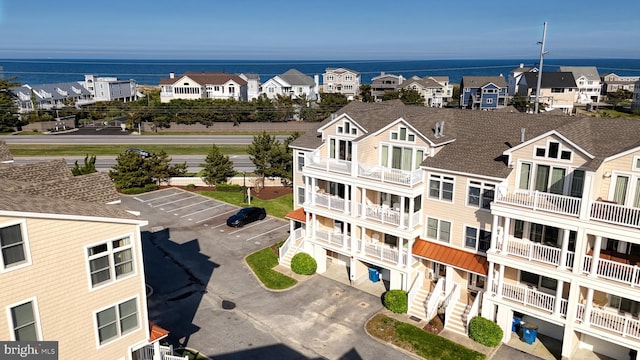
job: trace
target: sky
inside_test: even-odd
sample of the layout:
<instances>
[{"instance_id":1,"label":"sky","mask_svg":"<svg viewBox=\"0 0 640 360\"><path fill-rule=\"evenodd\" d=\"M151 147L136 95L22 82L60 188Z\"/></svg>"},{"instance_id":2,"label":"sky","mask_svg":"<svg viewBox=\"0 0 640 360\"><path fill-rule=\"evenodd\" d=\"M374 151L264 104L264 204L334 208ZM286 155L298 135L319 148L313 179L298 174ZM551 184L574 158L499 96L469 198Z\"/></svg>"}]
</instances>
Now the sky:
<instances>
[{"instance_id":1,"label":"sky","mask_svg":"<svg viewBox=\"0 0 640 360\"><path fill-rule=\"evenodd\" d=\"M541 0L526 3L500 0L482 1L390 0L326 0L320 1L250 0L105 0L101 1L73 0L0 0L0 58L117 59L270 60L427 60L450 59L511 59L539 57L544 22L548 22L545 48L553 58L640 58L640 0L618 0L606 9L601 1Z\"/></svg>"}]
</instances>

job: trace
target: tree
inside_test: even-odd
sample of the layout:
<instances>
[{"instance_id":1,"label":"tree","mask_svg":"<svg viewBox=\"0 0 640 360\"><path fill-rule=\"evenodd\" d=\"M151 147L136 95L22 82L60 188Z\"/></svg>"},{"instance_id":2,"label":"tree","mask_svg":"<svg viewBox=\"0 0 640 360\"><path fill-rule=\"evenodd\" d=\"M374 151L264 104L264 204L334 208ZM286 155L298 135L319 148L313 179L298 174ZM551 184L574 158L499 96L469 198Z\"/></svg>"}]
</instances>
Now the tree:
<instances>
[{"instance_id":1,"label":"tree","mask_svg":"<svg viewBox=\"0 0 640 360\"><path fill-rule=\"evenodd\" d=\"M262 187L264 187L264 176L272 176L272 170L271 166L273 160L274 152L277 152L280 145L274 136L268 135L265 130L261 135L255 135L252 144L249 145L247 152L250 156L250 159L256 167L255 173L262 178L261 183Z\"/></svg>"},{"instance_id":2,"label":"tree","mask_svg":"<svg viewBox=\"0 0 640 360\"><path fill-rule=\"evenodd\" d=\"M151 153L149 157L144 160L143 169L148 175L158 185L172 176L181 176L185 174L187 170L186 162L181 164L171 165L172 158L162 149L159 153Z\"/></svg>"},{"instance_id":3,"label":"tree","mask_svg":"<svg viewBox=\"0 0 640 360\"><path fill-rule=\"evenodd\" d=\"M520 93L516 93L513 97L511 101L511 105L513 105L518 111L523 112L527 112L532 106L532 105L528 100L526 95Z\"/></svg>"},{"instance_id":4,"label":"tree","mask_svg":"<svg viewBox=\"0 0 640 360\"><path fill-rule=\"evenodd\" d=\"M422 94L420 94L417 90L411 89L401 89L399 93L399 99L406 105L425 105L425 99Z\"/></svg>"},{"instance_id":5,"label":"tree","mask_svg":"<svg viewBox=\"0 0 640 360\"><path fill-rule=\"evenodd\" d=\"M145 160L142 156L134 152L125 152L124 154L120 154L116 159L116 163L109 172L110 177L118 189L125 189L139 187L143 187L154 182L148 171L146 171Z\"/></svg>"},{"instance_id":6,"label":"tree","mask_svg":"<svg viewBox=\"0 0 640 360\"><path fill-rule=\"evenodd\" d=\"M371 92L372 88L370 84L362 84L359 89L360 97L362 102L374 102L375 100L372 95Z\"/></svg>"},{"instance_id":7,"label":"tree","mask_svg":"<svg viewBox=\"0 0 640 360\"><path fill-rule=\"evenodd\" d=\"M231 177L235 175L235 171L233 166L233 162L230 160L229 156L223 155L219 148L214 143L206 157L203 164L199 164L203 169L202 174L202 178L205 183L209 185L214 185L220 183L224 183Z\"/></svg>"},{"instance_id":8,"label":"tree","mask_svg":"<svg viewBox=\"0 0 640 360\"><path fill-rule=\"evenodd\" d=\"M21 85L13 81L16 79L14 78L9 79L0 79L0 133L16 131L21 124L18 114L18 109L10 89Z\"/></svg>"},{"instance_id":9,"label":"tree","mask_svg":"<svg viewBox=\"0 0 640 360\"><path fill-rule=\"evenodd\" d=\"M399 99L400 95L401 94L397 91L385 91L383 95L382 101L385 101Z\"/></svg>"},{"instance_id":10,"label":"tree","mask_svg":"<svg viewBox=\"0 0 640 360\"><path fill-rule=\"evenodd\" d=\"M86 155L84 159L84 164L83 166L79 166L78 162L76 159L74 166L74 168L72 168L72 172L74 176L83 175L92 173L97 172L95 165L96 160L96 156L94 155L88 156L90 155Z\"/></svg>"},{"instance_id":11,"label":"tree","mask_svg":"<svg viewBox=\"0 0 640 360\"><path fill-rule=\"evenodd\" d=\"M300 133L295 132L286 139L281 146L278 142L277 147L272 149L271 160L270 159L271 164L269 174L274 177L280 177L283 183L290 183L293 179L293 149L289 145L300 136Z\"/></svg>"},{"instance_id":12,"label":"tree","mask_svg":"<svg viewBox=\"0 0 640 360\"><path fill-rule=\"evenodd\" d=\"M618 104L624 100L630 99L631 98L633 93L627 90L621 89L616 90L618 91L607 93L606 98L606 102L607 102L613 105L614 109L618 106Z\"/></svg>"}]
</instances>

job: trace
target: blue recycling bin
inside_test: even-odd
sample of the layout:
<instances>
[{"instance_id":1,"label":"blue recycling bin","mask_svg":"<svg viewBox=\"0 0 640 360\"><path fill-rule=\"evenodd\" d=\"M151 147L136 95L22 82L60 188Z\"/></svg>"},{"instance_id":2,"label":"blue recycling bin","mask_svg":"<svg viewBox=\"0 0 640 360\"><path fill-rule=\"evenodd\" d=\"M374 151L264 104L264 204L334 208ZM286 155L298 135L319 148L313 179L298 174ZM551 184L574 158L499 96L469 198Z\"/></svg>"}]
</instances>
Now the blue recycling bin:
<instances>
[{"instance_id":1,"label":"blue recycling bin","mask_svg":"<svg viewBox=\"0 0 640 360\"><path fill-rule=\"evenodd\" d=\"M534 343L536 339L538 330L538 327L534 325L530 324L524 324L522 327L523 335L523 339L526 343L530 345Z\"/></svg>"},{"instance_id":2,"label":"blue recycling bin","mask_svg":"<svg viewBox=\"0 0 640 360\"><path fill-rule=\"evenodd\" d=\"M379 272L377 269L373 268L369 268L369 280L372 282L378 282L379 280Z\"/></svg>"},{"instance_id":3,"label":"blue recycling bin","mask_svg":"<svg viewBox=\"0 0 640 360\"><path fill-rule=\"evenodd\" d=\"M518 317L513 317L512 324L512 332L516 332L516 334L519 330L521 325L522 319Z\"/></svg>"}]
</instances>

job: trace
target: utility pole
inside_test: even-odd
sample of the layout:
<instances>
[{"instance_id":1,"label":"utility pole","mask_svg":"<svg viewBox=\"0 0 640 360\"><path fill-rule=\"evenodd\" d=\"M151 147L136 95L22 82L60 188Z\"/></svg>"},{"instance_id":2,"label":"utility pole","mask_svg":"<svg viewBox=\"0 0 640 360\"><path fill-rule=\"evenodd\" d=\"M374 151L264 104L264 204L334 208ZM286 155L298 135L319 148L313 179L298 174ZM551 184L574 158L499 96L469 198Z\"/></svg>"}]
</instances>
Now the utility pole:
<instances>
[{"instance_id":1,"label":"utility pole","mask_svg":"<svg viewBox=\"0 0 640 360\"><path fill-rule=\"evenodd\" d=\"M544 50L546 37L547 24L548 23L544 22L543 33L542 41L537 43L541 45L540 54L539 69L538 73L536 93L534 107L534 113L538 114L539 110L539 99L543 69L543 62L544 56L548 54L548 52Z\"/></svg>"}]
</instances>

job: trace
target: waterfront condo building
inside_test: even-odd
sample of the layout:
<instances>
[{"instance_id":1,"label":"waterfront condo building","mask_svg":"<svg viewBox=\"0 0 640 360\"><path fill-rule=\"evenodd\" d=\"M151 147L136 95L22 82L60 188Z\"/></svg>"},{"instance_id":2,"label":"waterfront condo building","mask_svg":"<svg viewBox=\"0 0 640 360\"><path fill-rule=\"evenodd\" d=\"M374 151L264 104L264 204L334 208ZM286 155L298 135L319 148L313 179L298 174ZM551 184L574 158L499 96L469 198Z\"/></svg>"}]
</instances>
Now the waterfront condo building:
<instances>
[{"instance_id":1,"label":"waterfront condo building","mask_svg":"<svg viewBox=\"0 0 640 360\"><path fill-rule=\"evenodd\" d=\"M148 322L145 280L140 229L146 222L119 205L119 196L106 173L96 173L74 177L65 161L56 160L19 166L9 162L0 165L0 281L2 288L0 295L0 338L9 341L58 341L59 359L115 359L156 360L167 359L168 348L160 347L159 341L167 332Z\"/></svg>"},{"instance_id":2,"label":"waterfront condo building","mask_svg":"<svg viewBox=\"0 0 640 360\"><path fill-rule=\"evenodd\" d=\"M511 340L514 319L536 325L541 333L561 341L563 357L571 358L579 348L621 359L640 347L640 290L640 235L640 123L634 120L589 118L405 106L399 100L377 103L350 103L294 142L294 211L287 215L291 220L291 235L280 250L280 263L288 267L293 254L304 251L314 257L321 273L334 266L343 267L353 286L359 287L380 275L387 289L402 289L408 292L410 315L427 320L442 312L446 329L464 334L472 317L480 315L496 322L504 331L504 342Z\"/></svg>"}]
</instances>

